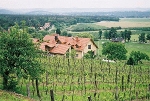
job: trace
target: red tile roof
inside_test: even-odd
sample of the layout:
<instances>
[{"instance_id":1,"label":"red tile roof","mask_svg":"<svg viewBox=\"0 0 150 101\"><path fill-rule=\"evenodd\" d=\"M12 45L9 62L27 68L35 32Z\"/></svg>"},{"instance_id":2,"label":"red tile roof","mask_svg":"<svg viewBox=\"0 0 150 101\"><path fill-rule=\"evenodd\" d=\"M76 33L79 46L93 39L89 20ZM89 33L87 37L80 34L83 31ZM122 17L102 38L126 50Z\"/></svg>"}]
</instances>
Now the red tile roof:
<instances>
[{"instance_id":1,"label":"red tile roof","mask_svg":"<svg viewBox=\"0 0 150 101\"><path fill-rule=\"evenodd\" d=\"M94 41L89 38L85 38L71 37L59 36L58 34L54 34L52 35L46 35L43 39L43 41L47 41L43 43L42 43L40 47L42 50L45 50L45 45L49 46L50 47L55 47L51 50L50 51L51 53L58 54L65 54L67 50L71 47L73 47L75 50L80 51L84 50L84 49L87 45L89 41L92 41L93 43L96 47L97 48L98 48L96 44L95 45ZM55 37L59 38L57 39L59 40L55 40ZM56 43L59 41L61 43Z\"/></svg>"},{"instance_id":2,"label":"red tile roof","mask_svg":"<svg viewBox=\"0 0 150 101\"><path fill-rule=\"evenodd\" d=\"M43 41L55 41L55 36L46 35L43 39Z\"/></svg>"},{"instance_id":3,"label":"red tile roof","mask_svg":"<svg viewBox=\"0 0 150 101\"><path fill-rule=\"evenodd\" d=\"M71 46L70 45L62 44L57 44L51 51L50 49L50 53L57 54L64 54L68 51Z\"/></svg>"},{"instance_id":4,"label":"red tile roof","mask_svg":"<svg viewBox=\"0 0 150 101\"><path fill-rule=\"evenodd\" d=\"M48 44L47 42L42 42L44 43L41 43L39 48L44 51L45 51L45 45L49 45Z\"/></svg>"}]
</instances>

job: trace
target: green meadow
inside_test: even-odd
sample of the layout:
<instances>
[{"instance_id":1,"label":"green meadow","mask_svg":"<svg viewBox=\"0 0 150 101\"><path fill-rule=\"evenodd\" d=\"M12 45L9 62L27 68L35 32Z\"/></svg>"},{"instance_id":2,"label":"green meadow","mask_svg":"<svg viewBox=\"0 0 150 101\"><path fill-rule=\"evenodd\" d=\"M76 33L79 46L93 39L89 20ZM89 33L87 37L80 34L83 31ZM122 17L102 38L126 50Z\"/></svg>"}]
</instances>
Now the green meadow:
<instances>
[{"instance_id":1,"label":"green meadow","mask_svg":"<svg viewBox=\"0 0 150 101\"><path fill-rule=\"evenodd\" d=\"M150 58L150 43L146 43L132 42L127 42L126 44L125 42L125 47L128 52L127 55L128 58L130 54L132 51L140 51L144 53L146 53ZM98 50L101 56L102 54L102 43L105 42L109 42L109 40L101 40L98 42L99 41L95 41L98 46L99 43L99 49ZM135 40L137 37L137 35L135 35Z\"/></svg>"}]
</instances>

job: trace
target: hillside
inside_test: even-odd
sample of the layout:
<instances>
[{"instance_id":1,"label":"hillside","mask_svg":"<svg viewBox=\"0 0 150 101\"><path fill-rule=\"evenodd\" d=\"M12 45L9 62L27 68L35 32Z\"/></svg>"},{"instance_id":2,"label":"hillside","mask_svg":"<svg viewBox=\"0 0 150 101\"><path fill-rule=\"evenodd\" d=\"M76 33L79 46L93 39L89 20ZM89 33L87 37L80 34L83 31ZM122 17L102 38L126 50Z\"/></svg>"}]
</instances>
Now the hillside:
<instances>
[{"instance_id":1,"label":"hillside","mask_svg":"<svg viewBox=\"0 0 150 101\"><path fill-rule=\"evenodd\" d=\"M0 14L14 14L14 12L9 10L4 9L0 9Z\"/></svg>"}]
</instances>

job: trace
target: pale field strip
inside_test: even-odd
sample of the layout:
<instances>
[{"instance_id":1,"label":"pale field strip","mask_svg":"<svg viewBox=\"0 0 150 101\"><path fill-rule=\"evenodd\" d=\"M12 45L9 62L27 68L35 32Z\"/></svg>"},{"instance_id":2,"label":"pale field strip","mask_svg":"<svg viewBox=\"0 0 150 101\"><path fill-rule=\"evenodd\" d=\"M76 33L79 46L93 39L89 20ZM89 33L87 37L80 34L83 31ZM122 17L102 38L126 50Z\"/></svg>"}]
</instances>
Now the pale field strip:
<instances>
[{"instance_id":1,"label":"pale field strip","mask_svg":"<svg viewBox=\"0 0 150 101\"><path fill-rule=\"evenodd\" d=\"M103 21L96 23L98 25L107 27L111 28L109 27L119 27L120 26L122 28L137 27L150 27L150 18L138 18L140 19L134 18L136 19L132 18L133 19L129 18L131 19L127 18L124 18L126 19L122 19L118 22L114 21Z\"/></svg>"}]
</instances>

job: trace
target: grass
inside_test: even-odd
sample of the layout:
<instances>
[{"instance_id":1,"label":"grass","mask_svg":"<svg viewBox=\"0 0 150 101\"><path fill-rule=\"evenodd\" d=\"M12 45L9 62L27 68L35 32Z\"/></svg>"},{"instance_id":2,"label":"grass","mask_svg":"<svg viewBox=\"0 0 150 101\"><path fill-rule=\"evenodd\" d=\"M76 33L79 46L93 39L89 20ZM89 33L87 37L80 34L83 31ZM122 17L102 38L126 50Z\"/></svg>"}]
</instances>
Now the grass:
<instances>
[{"instance_id":1,"label":"grass","mask_svg":"<svg viewBox=\"0 0 150 101\"><path fill-rule=\"evenodd\" d=\"M79 24L71 26L70 29L70 30L75 31L87 31L85 30L90 31L96 31L100 29L105 29L106 27L95 24L91 23L79 23Z\"/></svg>"},{"instance_id":2,"label":"grass","mask_svg":"<svg viewBox=\"0 0 150 101\"><path fill-rule=\"evenodd\" d=\"M139 51L145 53L150 57L150 44L138 43L126 43L125 46L128 52L127 56L128 54L128 57L132 50L133 51Z\"/></svg>"},{"instance_id":3,"label":"grass","mask_svg":"<svg viewBox=\"0 0 150 101\"><path fill-rule=\"evenodd\" d=\"M150 58L150 43L144 44L146 43L132 42L127 43L129 42L125 43L125 48L126 48L128 52L127 55L128 58L132 50L133 51L140 51L144 53L146 53ZM103 42L107 42L110 40L100 40L99 42L97 41L94 42L98 45L99 43L99 49L98 50L100 55L102 55L102 44ZM133 39L138 40L138 35L132 35L131 40L133 41L135 40Z\"/></svg>"},{"instance_id":4,"label":"grass","mask_svg":"<svg viewBox=\"0 0 150 101\"><path fill-rule=\"evenodd\" d=\"M15 93L2 90L0 90L0 101L36 101L32 99L24 96L20 94L17 94Z\"/></svg>"}]
</instances>

